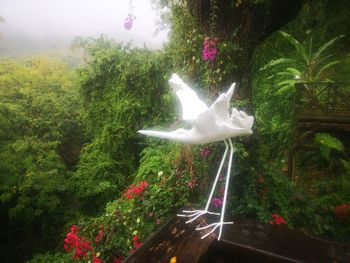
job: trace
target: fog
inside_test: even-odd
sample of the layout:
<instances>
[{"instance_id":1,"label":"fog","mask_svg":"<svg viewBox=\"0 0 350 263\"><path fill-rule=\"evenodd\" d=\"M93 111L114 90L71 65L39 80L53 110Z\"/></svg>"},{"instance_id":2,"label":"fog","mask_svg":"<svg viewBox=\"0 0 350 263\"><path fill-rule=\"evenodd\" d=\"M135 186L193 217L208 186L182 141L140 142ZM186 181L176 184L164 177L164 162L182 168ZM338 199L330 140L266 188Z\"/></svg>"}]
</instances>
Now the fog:
<instances>
[{"instance_id":1,"label":"fog","mask_svg":"<svg viewBox=\"0 0 350 263\"><path fill-rule=\"evenodd\" d=\"M5 23L0 23L0 28L3 38L0 42L0 49L10 49L9 44L13 48L20 48L21 44L16 42L21 42L25 45L48 45L59 47L68 43L76 36L86 36L97 37L103 34L118 41L126 42L131 41L136 46L141 46L145 45L151 48L157 48L161 47L163 43L167 41L167 31L162 31L156 35L157 23L161 23L158 13L152 7L151 0L135 0L131 1L127 0L0 0L0 15L5 19ZM130 1L134 7L133 12L136 18L130 31L124 29L124 21L130 10Z\"/></svg>"}]
</instances>

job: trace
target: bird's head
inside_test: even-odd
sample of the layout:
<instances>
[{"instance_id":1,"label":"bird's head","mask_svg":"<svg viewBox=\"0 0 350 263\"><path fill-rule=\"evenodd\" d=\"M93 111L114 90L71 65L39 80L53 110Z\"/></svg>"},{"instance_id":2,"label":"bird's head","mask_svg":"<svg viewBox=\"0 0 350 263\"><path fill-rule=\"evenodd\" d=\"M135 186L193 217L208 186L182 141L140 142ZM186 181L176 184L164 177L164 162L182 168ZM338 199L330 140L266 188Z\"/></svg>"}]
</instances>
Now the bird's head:
<instances>
[{"instance_id":1,"label":"bird's head","mask_svg":"<svg viewBox=\"0 0 350 263\"><path fill-rule=\"evenodd\" d=\"M252 116L247 115L246 113L242 111L238 111L236 108L232 108L232 112L230 118L231 121L233 125L240 127L244 129L245 129L247 134L252 134L252 128L254 121L254 117Z\"/></svg>"}]
</instances>

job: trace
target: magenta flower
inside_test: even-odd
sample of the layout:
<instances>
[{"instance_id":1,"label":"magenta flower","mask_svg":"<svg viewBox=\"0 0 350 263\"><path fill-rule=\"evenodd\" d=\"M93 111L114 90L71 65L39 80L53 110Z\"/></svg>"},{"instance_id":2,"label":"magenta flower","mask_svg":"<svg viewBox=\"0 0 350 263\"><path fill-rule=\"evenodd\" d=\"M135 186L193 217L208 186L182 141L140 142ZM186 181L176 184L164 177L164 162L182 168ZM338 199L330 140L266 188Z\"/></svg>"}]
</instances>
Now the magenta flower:
<instances>
[{"instance_id":1,"label":"magenta flower","mask_svg":"<svg viewBox=\"0 0 350 263\"><path fill-rule=\"evenodd\" d=\"M215 207L216 208L220 207L223 203L223 198L213 198L211 202Z\"/></svg>"},{"instance_id":2,"label":"magenta flower","mask_svg":"<svg viewBox=\"0 0 350 263\"><path fill-rule=\"evenodd\" d=\"M205 148L201 148L200 153L202 157L206 157L210 155L211 151L208 147L203 147Z\"/></svg>"},{"instance_id":3,"label":"magenta flower","mask_svg":"<svg viewBox=\"0 0 350 263\"><path fill-rule=\"evenodd\" d=\"M205 61L209 61L207 60L213 61L215 58L217 54L217 49L216 45L217 45L218 38L216 38L213 40L210 39L210 37L205 37L204 43L203 44L203 48L202 52L203 58Z\"/></svg>"},{"instance_id":4,"label":"magenta flower","mask_svg":"<svg viewBox=\"0 0 350 263\"><path fill-rule=\"evenodd\" d=\"M126 30L130 30L131 29L133 25L133 21L135 20L135 16L131 15L133 14L128 14L126 18L125 19L124 23L124 27Z\"/></svg>"}]
</instances>

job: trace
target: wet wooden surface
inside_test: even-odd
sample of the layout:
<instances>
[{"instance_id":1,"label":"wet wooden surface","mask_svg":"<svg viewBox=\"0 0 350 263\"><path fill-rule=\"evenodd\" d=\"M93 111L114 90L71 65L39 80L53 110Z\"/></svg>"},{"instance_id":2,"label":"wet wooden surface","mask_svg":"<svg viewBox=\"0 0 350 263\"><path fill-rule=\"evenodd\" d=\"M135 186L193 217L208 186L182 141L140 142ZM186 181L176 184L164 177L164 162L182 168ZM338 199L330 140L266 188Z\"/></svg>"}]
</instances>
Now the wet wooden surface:
<instances>
[{"instance_id":1,"label":"wet wooden surface","mask_svg":"<svg viewBox=\"0 0 350 263\"><path fill-rule=\"evenodd\" d=\"M194 229L198 226L204 226L207 224L204 217L189 224L185 224L186 219L175 216L154 235L147 240L137 251L126 259L123 263L169 263L172 257L176 257L176 263L193 263L200 262L201 258L207 251L210 244L216 240L216 236L212 235L202 240L201 237L208 231L197 231Z\"/></svg>"},{"instance_id":2,"label":"wet wooden surface","mask_svg":"<svg viewBox=\"0 0 350 263\"><path fill-rule=\"evenodd\" d=\"M272 225L246 220L235 220L235 225L226 228L221 241L215 244L217 254L226 253L229 257L234 255L247 256L253 260L248 262L313 262L317 263L328 262L336 263L345 262L350 262L350 245L332 242L328 240L322 239L316 237L300 231L289 229L283 226Z\"/></svg>"},{"instance_id":3,"label":"wet wooden surface","mask_svg":"<svg viewBox=\"0 0 350 263\"><path fill-rule=\"evenodd\" d=\"M171 220L154 235L147 240L142 247L124 261L126 263L144 262L155 263L169 263L172 257L177 257L176 263L251 263L295 262L326 263L350 263L350 245L337 243L315 237L300 231L292 230L286 227L273 225L240 219L235 220L235 225L225 225L221 241L216 241L216 236L212 235L204 240L199 239L206 232L199 232L194 229L199 225L205 225L211 223L213 219L205 216L200 219L190 224L185 224L185 218L175 217Z\"/></svg>"}]
</instances>

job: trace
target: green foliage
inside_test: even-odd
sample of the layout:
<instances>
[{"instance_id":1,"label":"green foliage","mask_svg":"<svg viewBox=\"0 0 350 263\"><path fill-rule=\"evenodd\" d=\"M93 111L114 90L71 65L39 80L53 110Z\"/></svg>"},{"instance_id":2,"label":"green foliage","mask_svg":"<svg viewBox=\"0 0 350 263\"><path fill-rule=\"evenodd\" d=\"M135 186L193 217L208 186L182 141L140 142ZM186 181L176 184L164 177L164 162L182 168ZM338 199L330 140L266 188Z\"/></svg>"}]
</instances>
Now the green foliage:
<instances>
[{"instance_id":1,"label":"green foliage","mask_svg":"<svg viewBox=\"0 0 350 263\"><path fill-rule=\"evenodd\" d=\"M85 207L86 212L96 213L96 208L102 208L106 201L110 200L125 187L129 178L136 169L138 163L142 140L136 131L147 125L151 125L156 122L164 121L171 102L168 98L166 80L169 74L167 57L160 52L152 52L146 49L133 49L116 44L102 37L88 47L90 59L86 68L80 69L80 78L81 84L80 93L82 97L84 109L84 120L90 135L90 142L83 148L78 168L74 175L74 184L79 185L77 189L77 196L88 207Z\"/></svg>"},{"instance_id":2,"label":"green foliage","mask_svg":"<svg viewBox=\"0 0 350 263\"><path fill-rule=\"evenodd\" d=\"M71 168L60 155L64 152L69 153L65 143L71 142L72 138L82 137L82 131L77 117L79 109L77 99L76 77L61 62L43 57L38 57L21 63L9 60L0 62L0 190L0 199L2 203L1 216L3 220L4 227L8 228L8 236L4 242L8 244L12 252L6 253L6 257L12 260L17 257L26 257L26 251L11 254L20 247L36 250L54 246L59 238L60 227L67 219L67 215L71 216L75 213L65 211L71 206L67 197L71 191L71 187L68 182ZM75 146L75 150L79 152L81 144L77 141L71 143L71 147ZM72 125L76 128L75 132L67 128ZM37 244L35 248L31 248L33 243ZM73 161L70 165L74 165Z\"/></svg>"},{"instance_id":3,"label":"green foliage","mask_svg":"<svg viewBox=\"0 0 350 263\"><path fill-rule=\"evenodd\" d=\"M320 149L322 157L323 157L327 160L329 160L330 150L333 149L339 151L337 152L342 152L344 151L344 147L341 141L334 137L328 134L324 133L317 133L315 136L315 141L320 144Z\"/></svg>"},{"instance_id":4,"label":"green foliage","mask_svg":"<svg viewBox=\"0 0 350 263\"><path fill-rule=\"evenodd\" d=\"M114 258L122 256L128 256L133 248L133 237L138 236L142 242L145 240L164 223L181 207L187 204L189 195L187 184L188 176L177 170L178 159L181 158L180 153L180 146L174 143L156 144L150 143L151 145L143 150L139 168L134 178L133 184L128 187L128 190L136 186L141 182L147 182L147 187L138 195L131 197L127 197L126 193L116 196L116 200L108 202L105 209L105 213L98 217L92 218L83 218L79 224L83 234L90 242L93 248L93 253L99 253L101 259L106 262L112 262ZM102 228L103 236L100 242L95 242L96 237Z\"/></svg>"},{"instance_id":5,"label":"green foliage","mask_svg":"<svg viewBox=\"0 0 350 263\"><path fill-rule=\"evenodd\" d=\"M297 174L294 178L287 178L287 166L288 154L292 146L294 126L293 118L294 100L298 94L294 92L295 83L299 81L346 81L348 63L346 59L349 50L345 45L349 39L342 34L347 33L348 25L342 24L338 18L338 14L342 17L343 9L349 3L335 5L329 1L321 1L314 5L306 3L298 18L278 33L274 34L258 47L255 58L253 86L255 119L255 135L258 141L256 148L255 170L254 177L246 181L250 194L247 194L246 202L236 213L247 215L267 222L269 218L269 212L278 213L286 219L288 226L326 237L341 240L348 240L349 232L349 223L338 218L335 212L336 207L342 204L348 204L350 200L348 194L349 178L348 159L340 140L327 134L316 134L315 141L321 150L317 151L302 149L298 150ZM335 30L330 30L330 16L334 17ZM242 200L237 197L237 205Z\"/></svg>"},{"instance_id":6,"label":"green foliage","mask_svg":"<svg viewBox=\"0 0 350 263\"><path fill-rule=\"evenodd\" d=\"M219 1L210 1L212 10L206 21L199 21L187 6L191 1L174 1L160 0L159 4L168 6L167 21L171 25L170 40L164 50L154 51L123 46L103 37L96 39L76 37L71 47L81 52L84 63L77 76L56 61L40 58L23 62L3 61L0 65L0 198L2 205L0 212L1 229L8 237L5 241L11 252L0 250L9 260L24 261L33 254L56 248L56 253L37 254L31 262L72 262L72 253L62 253L62 243L70 224L77 224L81 235L91 244L92 250L84 261L91 261L94 253L105 262L112 262L115 257L130 255L130 249L134 249L133 238L137 236L144 241L183 206L202 207L222 155L223 145L192 146L147 139L137 134L138 129L150 127L167 127L175 120L174 97L167 84L171 71L179 73L204 97L214 97L234 81L239 81L237 97L241 97L241 87L250 85L250 76L253 76L253 101L235 99L234 106L246 111L254 109L255 123L253 136L246 138L236 138L234 144L234 162L227 209L235 217L247 217L258 221L269 222L272 213L281 215L290 227L348 242L350 230L349 220L339 217L336 209L350 203L350 161L341 141L327 134L316 134L315 141L321 148L316 154L304 151L299 165L302 171L296 178L288 178L286 172L288 151L292 143L294 95L292 91L298 75L302 81L327 80L343 80L349 70L348 39L342 35L350 30L345 11L326 0L311 4L308 0L298 18L279 33L274 34L259 46L255 55L253 72L249 72L253 45L249 40L250 28L242 26L230 29L225 34L216 36L220 18ZM203 40L207 34L212 38L218 37L218 53L214 61L204 61L202 57ZM264 4L268 1L251 1L251 4ZM78 93L75 83L78 79L80 84ZM241 8L232 2L230 8ZM220 197L220 190L213 194ZM349 4L341 1L344 8ZM310 168L311 161L317 163ZM339 63L341 57L345 63Z\"/></svg>"},{"instance_id":7,"label":"green foliage","mask_svg":"<svg viewBox=\"0 0 350 263\"><path fill-rule=\"evenodd\" d=\"M340 60L331 60L331 55L324 53L329 49L340 39L344 37L345 35L338 36L330 40L323 44L314 51L313 43L313 39L311 36L308 43L302 44L296 39L288 33L281 31L280 34L285 39L293 46L296 52L293 54L293 58L283 58L273 59L260 69L265 70L275 67L275 69L268 79L275 78L277 75L278 83L277 82L278 89L275 94L280 95L288 91L293 91L296 83L300 81L303 82L331 81L326 73L331 68L342 61Z\"/></svg>"},{"instance_id":8,"label":"green foliage","mask_svg":"<svg viewBox=\"0 0 350 263\"><path fill-rule=\"evenodd\" d=\"M69 254L65 253L61 253L61 252L53 254L48 252L49 253L35 255L34 258L27 262L30 263L45 263L49 262L54 263L67 263L72 262L71 256Z\"/></svg>"}]
</instances>

